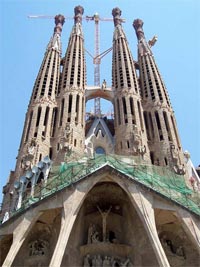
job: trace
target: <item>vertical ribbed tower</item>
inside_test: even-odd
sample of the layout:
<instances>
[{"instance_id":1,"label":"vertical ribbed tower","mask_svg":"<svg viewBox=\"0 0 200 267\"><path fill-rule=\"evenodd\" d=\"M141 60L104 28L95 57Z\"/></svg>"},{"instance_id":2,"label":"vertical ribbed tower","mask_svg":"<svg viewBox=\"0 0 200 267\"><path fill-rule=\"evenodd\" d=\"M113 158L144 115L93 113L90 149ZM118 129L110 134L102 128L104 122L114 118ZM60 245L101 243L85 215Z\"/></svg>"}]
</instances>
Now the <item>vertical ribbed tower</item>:
<instances>
[{"instance_id":1,"label":"vertical ribbed tower","mask_svg":"<svg viewBox=\"0 0 200 267\"><path fill-rule=\"evenodd\" d=\"M74 25L70 36L67 50L65 56L63 60L63 65L58 95L58 114L56 124L56 130L54 134L53 149L53 158L57 161L63 161L65 157L70 155L72 151L81 154L84 152L85 126L85 120L84 116L85 112L85 98L84 94L86 79L86 70L84 48L84 38L82 30L82 17L84 10L82 6L77 6L74 10L75 14L74 19Z\"/></svg>"},{"instance_id":2,"label":"vertical ribbed tower","mask_svg":"<svg viewBox=\"0 0 200 267\"><path fill-rule=\"evenodd\" d=\"M11 210L15 204L13 193L15 192L14 187L14 182L19 179L19 177L36 164L44 157L51 154L51 131L53 114L56 107L56 96L58 89L60 71L61 51L61 37L62 27L65 21L64 16L58 14L55 18L55 24L54 33L49 42L37 77L34 86L33 91L26 115L23 132L18 155L16 165L15 171L11 172L8 183L5 187L4 196L4 207L5 209L7 204Z\"/></svg>"},{"instance_id":3,"label":"vertical ribbed tower","mask_svg":"<svg viewBox=\"0 0 200 267\"><path fill-rule=\"evenodd\" d=\"M143 26L143 21L137 18L133 23L138 40L138 59L140 74L141 93L144 112L144 117L151 159L152 164L163 166L169 166L174 169L176 173L183 174L184 172L184 163L183 154L180 141L178 134L175 118L165 85L160 74L151 49L151 41L147 42L144 35Z\"/></svg>"},{"instance_id":4,"label":"vertical ribbed tower","mask_svg":"<svg viewBox=\"0 0 200 267\"><path fill-rule=\"evenodd\" d=\"M59 76L60 72L61 50L61 40L60 40L62 29L65 20L63 15L57 15L55 18L55 24L54 33L48 45L36 80L34 86L33 91L26 116L22 138L16 166L16 176L19 177L25 170L30 168L31 166L35 164L45 156L50 154L50 143L52 119L53 115L56 105L56 95L58 90Z\"/></svg>"},{"instance_id":5,"label":"vertical ribbed tower","mask_svg":"<svg viewBox=\"0 0 200 267\"><path fill-rule=\"evenodd\" d=\"M122 28L121 21L121 10L118 8L113 8L112 13L115 27L113 39L113 48L112 71L112 85L114 89L115 93L114 105L115 117L116 150L116 154L127 155L142 155L146 154L147 158L149 154L147 144L147 140L142 111L141 100L137 76L133 58L132 57L125 34Z\"/></svg>"}]
</instances>

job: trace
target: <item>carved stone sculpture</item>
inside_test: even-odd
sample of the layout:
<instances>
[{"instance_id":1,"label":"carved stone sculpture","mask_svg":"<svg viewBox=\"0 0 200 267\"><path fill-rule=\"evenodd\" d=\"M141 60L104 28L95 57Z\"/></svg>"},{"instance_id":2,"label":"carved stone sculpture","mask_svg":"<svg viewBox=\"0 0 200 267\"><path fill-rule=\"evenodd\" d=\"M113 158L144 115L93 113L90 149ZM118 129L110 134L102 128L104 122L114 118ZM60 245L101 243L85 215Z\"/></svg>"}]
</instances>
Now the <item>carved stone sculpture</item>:
<instances>
[{"instance_id":1,"label":"carved stone sculpture","mask_svg":"<svg viewBox=\"0 0 200 267\"><path fill-rule=\"evenodd\" d=\"M111 210L112 206L110 206L110 208L106 211L102 211L99 207L98 205L97 207L102 217L102 222L103 236L103 242L106 242L106 223L107 217Z\"/></svg>"},{"instance_id":2,"label":"carved stone sculpture","mask_svg":"<svg viewBox=\"0 0 200 267\"><path fill-rule=\"evenodd\" d=\"M90 267L90 261L89 263L90 257L89 253L87 256L86 254L86 257L84 259L84 267Z\"/></svg>"},{"instance_id":3,"label":"carved stone sculpture","mask_svg":"<svg viewBox=\"0 0 200 267\"><path fill-rule=\"evenodd\" d=\"M44 240L38 239L39 240L35 240L29 244L29 255L32 256L37 256L41 255L39 256L45 255L48 249L49 244L48 242Z\"/></svg>"}]
</instances>

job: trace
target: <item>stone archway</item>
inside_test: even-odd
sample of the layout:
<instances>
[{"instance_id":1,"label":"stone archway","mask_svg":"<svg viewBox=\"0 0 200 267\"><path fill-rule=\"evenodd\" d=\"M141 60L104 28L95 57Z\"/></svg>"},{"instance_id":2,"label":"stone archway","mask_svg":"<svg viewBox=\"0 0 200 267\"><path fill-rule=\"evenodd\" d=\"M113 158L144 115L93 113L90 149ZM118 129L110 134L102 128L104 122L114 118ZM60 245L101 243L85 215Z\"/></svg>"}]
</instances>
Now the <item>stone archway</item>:
<instances>
[{"instance_id":1,"label":"stone archway","mask_svg":"<svg viewBox=\"0 0 200 267\"><path fill-rule=\"evenodd\" d=\"M93 266L93 264L101 264L105 261L112 266L116 267L121 266L148 266L158 266L158 263L145 229L127 194L117 183L109 181L103 181L97 183L88 193L81 207L71 232L67 246L64 253L61 266L88 266ZM143 247L145 247L145 258L143 251Z\"/></svg>"},{"instance_id":2,"label":"stone archway","mask_svg":"<svg viewBox=\"0 0 200 267\"><path fill-rule=\"evenodd\" d=\"M187 267L192 266L192 267L199 266L200 256L196 248L185 231L180 220L179 220L175 211L166 210L160 209L155 209L155 218L157 230L159 234L159 238L171 267L179 267L183 266Z\"/></svg>"},{"instance_id":3,"label":"stone archway","mask_svg":"<svg viewBox=\"0 0 200 267\"><path fill-rule=\"evenodd\" d=\"M39 266L48 266L59 234L61 222L61 209L53 209L51 210L44 211L42 215L37 219L32 228L28 234L24 242L16 256L11 266L28 266L32 267Z\"/></svg>"}]
</instances>

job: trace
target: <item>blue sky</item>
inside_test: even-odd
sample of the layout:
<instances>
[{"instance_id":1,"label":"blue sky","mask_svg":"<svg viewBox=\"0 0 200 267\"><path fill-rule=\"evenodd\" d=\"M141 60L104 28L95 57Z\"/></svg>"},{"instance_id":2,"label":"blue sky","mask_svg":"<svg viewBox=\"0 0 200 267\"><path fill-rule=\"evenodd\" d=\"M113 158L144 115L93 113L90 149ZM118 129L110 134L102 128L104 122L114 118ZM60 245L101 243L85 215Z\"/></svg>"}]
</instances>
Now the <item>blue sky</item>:
<instances>
[{"instance_id":1,"label":"blue sky","mask_svg":"<svg viewBox=\"0 0 200 267\"><path fill-rule=\"evenodd\" d=\"M137 60L137 40L132 25L133 19L140 18L144 21L144 29L147 40L151 39L154 35L158 35L158 41L153 48L153 52L160 71L168 90L177 121L179 133L182 142L183 150L188 150L195 166L200 165L200 107L200 35L199 31L200 23L200 0L142 0L136 1L128 0L23 0L0 0L0 28L1 32L0 45L0 123L1 127L0 136L0 188L5 184L10 170L14 170L26 112L33 85L41 64L47 44L53 32L54 20L48 19L28 19L26 15L35 14L55 15L60 13L66 16L73 16L74 6L81 4L85 9L84 15L92 16L97 11L101 17L112 17L111 13L113 8L117 6L122 10L122 17L127 20L123 25L134 59ZM102 22L100 26L100 51L102 52L112 46L112 38L114 26L112 22ZM94 22L83 22L86 49L93 54L94 48ZM108 85L111 85L111 53L101 61L101 80L106 79ZM65 52L73 22L69 19L64 23L62 37L63 56ZM87 56L87 77L88 85L93 85L93 67L91 59ZM102 103L102 110L111 109L111 105ZM94 108L92 102L89 108Z\"/></svg>"}]
</instances>

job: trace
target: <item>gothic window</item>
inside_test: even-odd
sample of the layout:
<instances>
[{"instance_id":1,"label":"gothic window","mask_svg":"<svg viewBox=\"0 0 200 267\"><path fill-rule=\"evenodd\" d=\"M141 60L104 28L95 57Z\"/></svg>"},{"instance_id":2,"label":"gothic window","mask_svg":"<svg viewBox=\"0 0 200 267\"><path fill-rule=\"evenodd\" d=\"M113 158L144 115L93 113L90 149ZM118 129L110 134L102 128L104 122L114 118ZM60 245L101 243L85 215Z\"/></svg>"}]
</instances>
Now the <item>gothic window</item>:
<instances>
[{"instance_id":1,"label":"gothic window","mask_svg":"<svg viewBox=\"0 0 200 267\"><path fill-rule=\"evenodd\" d=\"M126 100L125 97L122 97L122 101L124 114L125 123L128 123L127 112Z\"/></svg>"},{"instance_id":2,"label":"gothic window","mask_svg":"<svg viewBox=\"0 0 200 267\"><path fill-rule=\"evenodd\" d=\"M49 149L49 158L52 159L53 155L53 150L51 146Z\"/></svg>"},{"instance_id":3,"label":"gothic window","mask_svg":"<svg viewBox=\"0 0 200 267\"><path fill-rule=\"evenodd\" d=\"M149 113L149 122L150 126L151 138L154 139L154 130L152 116L150 111Z\"/></svg>"},{"instance_id":4,"label":"gothic window","mask_svg":"<svg viewBox=\"0 0 200 267\"><path fill-rule=\"evenodd\" d=\"M59 125L62 126L63 115L64 111L64 106L65 100L63 97L61 104L60 117L60 121Z\"/></svg>"},{"instance_id":5,"label":"gothic window","mask_svg":"<svg viewBox=\"0 0 200 267\"><path fill-rule=\"evenodd\" d=\"M25 142L27 142L29 134L32 121L33 113L33 111L31 111L28 124L27 131L26 135Z\"/></svg>"},{"instance_id":6,"label":"gothic window","mask_svg":"<svg viewBox=\"0 0 200 267\"><path fill-rule=\"evenodd\" d=\"M130 108L132 117L132 124L135 124L135 120L134 107L133 97L130 97L129 100L130 104Z\"/></svg>"},{"instance_id":7,"label":"gothic window","mask_svg":"<svg viewBox=\"0 0 200 267\"><path fill-rule=\"evenodd\" d=\"M164 140L162 131L161 126L159 115L157 111L155 111L155 116L158 130L159 134L160 141Z\"/></svg>"},{"instance_id":8,"label":"gothic window","mask_svg":"<svg viewBox=\"0 0 200 267\"><path fill-rule=\"evenodd\" d=\"M76 115L75 119L76 123L78 123L79 117L79 108L80 102L79 104L80 97L81 96L77 95L76 100Z\"/></svg>"},{"instance_id":9,"label":"gothic window","mask_svg":"<svg viewBox=\"0 0 200 267\"><path fill-rule=\"evenodd\" d=\"M141 107L139 101L137 101L137 103L139 114L139 116L141 127L142 132L144 129L143 121L142 116Z\"/></svg>"},{"instance_id":10,"label":"gothic window","mask_svg":"<svg viewBox=\"0 0 200 267\"><path fill-rule=\"evenodd\" d=\"M150 151L150 155L151 163L154 164L154 152Z\"/></svg>"},{"instance_id":11,"label":"gothic window","mask_svg":"<svg viewBox=\"0 0 200 267\"><path fill-rule=\"evenodd\" d=\"M120 110L119 98L118 100L117 98L117 104L118 118L118 123L120 126L121 123Z\"/></svg>"},{"instance_id":12,"label":"gothic window","mask_svg":"<svg viewBox=\"0 0 200 267\"><path fill-rule=\"evenodd\" d=\"M103 148L100 146L95 148L95 153L98 154L106 154L104 148Z\"/></svg>"},{"instance_id":13,"label":"gothic window","mask_svg":"<svg viewBox=\"0 0 200 267\"><path fill-rule=\"evenodd\" d=\"M147 139L150 140L151 140L150 133L149 125L148 121L148 117L147 114L148 114L145 110L144 113L144 120L147 133Z\"/></svg>"},{"instance_id":14,"label":"gothic window","mask_svg":"<svg viewBox=\"0 0 200 267\"><path fill-rule=\"evenodd\" d=\"M76 147L77 141L78 140L74 139L74 147Z\"/></svg>"},{"instance_id":15,"label":"gothic window","mask_svg":"<svg viewBox=\"0 0 200 267\"><path fill-rule=\"evenodd\" d=\"M72 95L69 95L69 99L68 108L68 114L70 114L72 110Z\"/></svg>"},{"instance_id":16,"label":"gothic window","mask_svg":"<svg viewBox=\"0 0 200 267\"><path fill-rule=\"evenodd\" d=\"M51 127L51 132L50 136L53 137L54 137L55 132L56 128L57 114L57 107L53 108L53 113Z\"/></svg>"},{"instance_id":17,"label":"gothic window","mask_svg":"<svg viewBox=\"0 0 200 267\"><path fill-rule=\"evenodd\" d=\"M181 144L180 146L178 135L175 124L173 117L171 115L171 119L174 131L176 138L176 139L179 149L181 148Z\"/></svg>"},{"instance_id":18,"label":"gothic window","mask_svg":"<svg viewBox=\"0 0 200 267\"><path fill-rule=\"evenodd\" d=\"M38 107L37 118L36 123L36 127L40 126L39 125L41 114L42 108L40 107Z\"/></svg>"},{"instance_id":19,"label":"gothic window","mask_svg":"<svg viewBox=\"0 0 200 267\"><path fill-rule=\"evenodd\" d=\"M43 125L46 126L48 122L49 112L50 108L48 107L46 107L45 115L44 120L44 121Z\"/></svg>"},{"instance_id":20,"label":"gothic window","mask_svg":"<svg viewBox=\"0 0 200 267\"><path fill-rule=\"evenodd\" d=\"M168 119L167 114L164 110L163 113L163 115L166 129L168 134L168 140L171 141L172 141L170 129Z\"/></svg>"}]
</instances>

